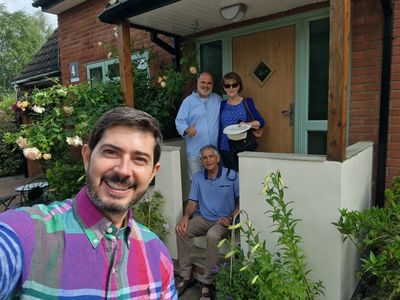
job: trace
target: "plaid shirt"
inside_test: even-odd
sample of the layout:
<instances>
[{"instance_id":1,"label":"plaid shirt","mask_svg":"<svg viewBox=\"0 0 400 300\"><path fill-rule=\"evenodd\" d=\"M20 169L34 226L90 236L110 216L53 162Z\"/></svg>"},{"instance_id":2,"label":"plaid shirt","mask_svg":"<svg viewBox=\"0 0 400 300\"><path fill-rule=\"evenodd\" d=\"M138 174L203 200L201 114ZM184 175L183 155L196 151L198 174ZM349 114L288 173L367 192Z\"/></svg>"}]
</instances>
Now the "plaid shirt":
<instances>
[{"instance_id":1,"label":"plaid shirt","mask_svg":"<svg viewBox=\"0 0 400 300\"><path fill-rule=\"evenodd\" d=\"M128 225L119 230L97 210L87 195L87 188L83 187L75 199L68 199L62 202L55 202L49 205L37 205L31 208L24 208L13 210L0 214L0 299L5 299L12 295L21 297L46 299L177 299L174 283L172 262L167 249L157 236L142 225L134 221L130 211Z\"/></svg>"}]
</instances>

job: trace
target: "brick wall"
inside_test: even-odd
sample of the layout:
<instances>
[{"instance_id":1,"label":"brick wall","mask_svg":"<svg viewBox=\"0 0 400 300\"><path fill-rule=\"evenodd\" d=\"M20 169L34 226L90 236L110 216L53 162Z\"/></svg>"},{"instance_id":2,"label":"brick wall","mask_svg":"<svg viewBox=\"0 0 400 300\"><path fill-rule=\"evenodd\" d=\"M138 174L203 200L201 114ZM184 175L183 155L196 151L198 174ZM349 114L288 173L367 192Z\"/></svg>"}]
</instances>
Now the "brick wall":
<instances>
[{"instance_id":1,"label":"brick wall","mask_svg":"<svg viewBox=\"0 0 400 300\"><path fill-rule=\"evenodd\" d=\"M394 3L393 42L392 65L391 83L390 106L389 125L388 148L387 173L389 178L400 175L400 0L395 0Z\"/></svg>"},{"instance_id":2,"label":"brick wall","mask_svg":"<svg viewBox=\"0 0 400 300\"><path fill-rule=\"evenodd\" d=\"M370 0L358 0L353 2L353 44L352 79L350 109L350 142L351 144L361 140L370 140L378 142L380 95L381 65L383 28L383 13L380 1ZM389 185L394 176L400 176L400 0L394 0L393 50L392 57L392 64L389 120L387 152L386 185Z\"/></svg>"},{"instance_id":3,"label":"brick wall","mask_svg":"<svg viewBox=\"0 0 400 300\"><path fill-rule=\"evenodd\" d=\"M382 8L380 1L372 0L356 0L352 2L352 69L350 107L350 121L349 140L350 144L367 140L372 141L376 144L378 142L379 128L379 121L381 78L381 66L383 26L383 17ZM376 170L376 152L374 164Z\"/></svg>"},{"instance_id":4,"label":"brick wall","mask_svg":"<svg viewBox=\"0 0 400 300\"><path fill-rule=\"evenodd\" d=\"M116 39L114 25L102 23L97 17L104 9L108 1L106 0L89 0L58 15L59 31L60 61L62 76L62 82L65 86L70 84L70 77L69 64L72 62L79 62L79 74L80 82L86 81L86 64L94 62L108 59L109 48L104 46L98 46L98 42L108 45L116 45ZM131 29L131 40L135 42L135 47L139 48L143 47L148 49L152 48L159 53L159 60L168 62L172 59L167 52L161 49L150 41L148 33L140 30L135 30Z\"/></svg>"}]
</instances>

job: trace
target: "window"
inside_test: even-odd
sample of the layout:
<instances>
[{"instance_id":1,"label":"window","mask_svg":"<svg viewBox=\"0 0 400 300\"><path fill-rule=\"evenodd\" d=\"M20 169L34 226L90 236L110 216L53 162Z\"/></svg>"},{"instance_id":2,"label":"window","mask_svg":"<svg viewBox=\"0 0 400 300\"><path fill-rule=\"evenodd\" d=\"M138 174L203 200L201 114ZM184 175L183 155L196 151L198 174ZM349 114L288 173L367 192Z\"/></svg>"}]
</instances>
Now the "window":
<instances>
[{"instance_id":1,"label":"window","mask_svg":"<svg viewBox=\"0 0 400 300\"><path fill-rule=\"evenodd\" d=\"M328 100L328 91L329 69L329 18L312 21L309 24L309 94L308 120L327 120Z\"/></svg>"},{"instance_id":2,"label":"window","mask_svg":"<svg viewBox=\"0 0 400 300\"><path fill-rule=\"evenodd\" d=\"M212 42L204 43L200 45L200 62L201 72L205 71L209 72L213 75L214 81L214 92L221 94L219 83L222 79L222 42L220 40Z\"/></svg>"},{"instance_id":3,"label":"window","mask_svg":"<svg viewBox=\"0 0 400 300\"><path fill-rule=\"evenodd\" d=\"M110 80L119 80L119 63L118 59L111 59L109 60L92 63L87 64L87 80L92 83L93 82L104 82ZM149 55L147 51L141 53L136 53L132 55L131 59L137 64L139 69L143 70L147 69L149 73L148 57Z\"/></svg>"},{"instance_id":4,"label":"window","mask_svg":"<svg viewBox=\"0 0 400 300\"><path fill-rule=\"evenodd\" d=\"M308 95L307 122L309 126L307 129L307 154L326 154L327 148L327 133L326 129L327 125L328 105L328 92L329 70L329 18L322 18L324 19L314 20L309 22L309 70Z\"/></svg>"}]
</instances>

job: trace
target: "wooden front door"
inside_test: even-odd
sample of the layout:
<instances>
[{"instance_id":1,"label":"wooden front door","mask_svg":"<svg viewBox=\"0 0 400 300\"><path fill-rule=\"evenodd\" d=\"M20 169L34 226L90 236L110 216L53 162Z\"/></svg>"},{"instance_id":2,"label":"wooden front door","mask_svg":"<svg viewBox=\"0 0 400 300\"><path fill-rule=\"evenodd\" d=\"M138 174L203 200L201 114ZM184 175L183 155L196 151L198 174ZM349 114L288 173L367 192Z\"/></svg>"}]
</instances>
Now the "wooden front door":
<instances>
[{"instance_id":1,"label":"wooden front door","mask_svg":"<svg viewBox=\"0 0 400 300\"><path fill-rule=\"evenodd\" d=\"M253 98L258 110L265 120L266 124L263 137L258 140L260 145L257 151L269 152L294 153L294 113L289 110L294 107L295 46L295 26L287 26L246 35L235 37L232 42L233 60L233 71L238 73L241 77L243 81L244 89L241 93L242 96ZM268 71L264 67L267 66L272 72L266 77ZM255 71L258 67L258 76L255 75ZM263 81L258 78L264 79Z\"/></svg>"}]
</instances>

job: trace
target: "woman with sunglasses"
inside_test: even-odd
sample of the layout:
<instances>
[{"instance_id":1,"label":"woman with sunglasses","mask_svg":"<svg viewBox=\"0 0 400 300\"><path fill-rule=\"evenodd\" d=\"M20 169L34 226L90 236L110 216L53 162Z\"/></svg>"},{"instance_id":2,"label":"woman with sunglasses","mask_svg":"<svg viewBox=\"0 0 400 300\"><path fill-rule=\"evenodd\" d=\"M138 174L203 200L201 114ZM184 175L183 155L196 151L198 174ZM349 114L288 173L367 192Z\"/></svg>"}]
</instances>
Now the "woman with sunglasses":
<instances>
[{"instance_id":1,"label":"woman with sunglasses","mask_svg":"<svg viewBox=\"0 0 400 300\"><path fill-rule=\"evenodd\" d=\"M233 71L224 76L221 83L223 92L227 95L227 100L221 101L220 112L219 148L223 164L226 168L237 170L238 172L238 157L236 152L231 149L228 136L223 133L224 128L230 125L237 124L241 124L245 123L251 125L251 129L256 129L263 128L266 123L255 107L253 99L240 96L239 94L243 89L243 84L239 75ZM254 119L253 121L248 111L249 110ZM247 103L248 110L246 107Z\"/></svg>"}]
</instances>

